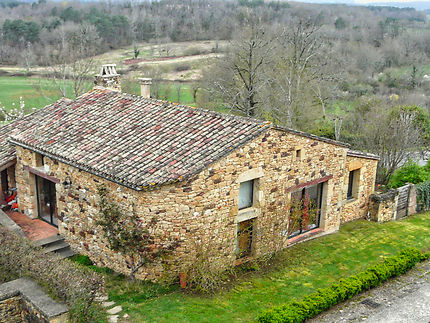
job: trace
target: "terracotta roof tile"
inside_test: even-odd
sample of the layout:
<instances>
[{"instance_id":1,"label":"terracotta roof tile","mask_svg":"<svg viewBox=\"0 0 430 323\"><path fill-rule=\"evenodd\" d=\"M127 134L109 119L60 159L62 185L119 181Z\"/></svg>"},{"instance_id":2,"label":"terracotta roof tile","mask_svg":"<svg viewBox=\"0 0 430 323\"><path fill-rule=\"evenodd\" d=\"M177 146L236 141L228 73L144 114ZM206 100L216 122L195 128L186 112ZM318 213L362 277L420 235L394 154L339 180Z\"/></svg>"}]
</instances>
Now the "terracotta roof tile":
<instances>
[{"instance_id":1,"label":"terracotta roof tile","mask_svg":"<svg viewBox=\"0 0 430 323\"><path fill-rule=\"evenodd\" d=\"M153 183L157 185L181 179L200 172L203 168L259 135L271 126L265 122L253 119L221 114L206 110L193 108L104 89L96 89L72 101L61 100L21 120L19 124L25 124L24 128L19 125L10 138L12 143L31 149L97 175L138 190Z\"/></svg>"}]
</instances>

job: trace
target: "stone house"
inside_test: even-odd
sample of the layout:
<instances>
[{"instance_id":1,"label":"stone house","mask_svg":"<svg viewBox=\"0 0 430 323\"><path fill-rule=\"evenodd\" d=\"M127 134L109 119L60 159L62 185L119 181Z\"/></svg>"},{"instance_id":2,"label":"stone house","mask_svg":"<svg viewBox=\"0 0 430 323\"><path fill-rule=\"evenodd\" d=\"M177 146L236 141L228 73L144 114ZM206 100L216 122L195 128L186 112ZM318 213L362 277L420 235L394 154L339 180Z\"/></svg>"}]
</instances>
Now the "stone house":
<instances>
[{"instance_id":1,"label":"stone house","mask_svg":"<svg viewBox=\"0 0 430 323\"><path fill-rule=\"evenodd\" d=\"M95 88L73 101L63 99L0 129L0 159L2 175L2 188L17 184L20 211L32 218L38 217L58 227L59 232L77 252L88 255L97 265L110 267L120 272L129 272L123 257L109 249L100 230L95 224L99 212L97 186L103 184L108 188L111 198L120 205L125 212L132 212L144 222L155 216L160 220L160 231L165 239L172 238L182 241L171 257L176 262L169 270L178 273L195 260L197 250L203 248L212 252L210 256L215 266L221 268L275 251L302 240L338 230L342 223L365 217L368 211L369 196L373 194L378 156L350 150L348 144L290 129L276 126L268 122L195 108L120 92L119 76L113 70L99 74ZM139 270L137 277L155 279L164 273L165 268L158 263ZM148 93L148 80L143 78L142 93ZM300 215L292 221L292 213Z\"/></svg>"}]
</instances>

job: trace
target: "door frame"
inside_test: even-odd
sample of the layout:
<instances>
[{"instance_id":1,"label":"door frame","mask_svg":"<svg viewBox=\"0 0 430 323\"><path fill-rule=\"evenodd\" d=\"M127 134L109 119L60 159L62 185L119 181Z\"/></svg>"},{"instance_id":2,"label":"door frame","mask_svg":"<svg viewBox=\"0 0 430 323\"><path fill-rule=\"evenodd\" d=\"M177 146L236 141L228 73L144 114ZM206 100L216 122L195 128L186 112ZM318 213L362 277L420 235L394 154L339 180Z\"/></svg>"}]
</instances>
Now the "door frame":
<instances>
[{"instance_id":1,"label":"door frame","mask_svg":"<svg viewBox=\"0 0 430 323\"><path fill-rule=\"evenodd\" d=\"M55 206L57 209L57 206L56 189L54 188L55 192L54 193L55 199L54 203L51 202L53 201L50 201L50 221L45 220L41 215L40 204L39 180L45 180L51 183L55 186L56 183L44 177L39 176L35 175L36 196L37 208L38 218L51 225L58 228L58 225L54 224L53 220L54 216L54 209L53 203ZM51 184L49 187L49 196L52 197ZM58 213L58 208L57 211Z\"/></svg>"}]
</instances>

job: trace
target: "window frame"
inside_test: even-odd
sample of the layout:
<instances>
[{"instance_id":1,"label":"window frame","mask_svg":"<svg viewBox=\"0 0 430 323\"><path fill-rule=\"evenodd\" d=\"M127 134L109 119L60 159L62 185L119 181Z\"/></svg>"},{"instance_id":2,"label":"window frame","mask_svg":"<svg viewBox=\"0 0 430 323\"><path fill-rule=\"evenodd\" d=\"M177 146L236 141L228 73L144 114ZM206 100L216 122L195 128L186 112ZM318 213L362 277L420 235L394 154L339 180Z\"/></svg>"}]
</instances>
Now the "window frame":
<instances>
[{"instance_id":1,"label":"window frame","mask_svg":"<svg viewBox=\"0 0 430 323\"><path fill-rule=\"evenodd\" d=\"M327 182L323 182L308 186L296 191L291 192L291 196L290 201L292 202L293 199L292 194L300 194L300 200L302 200L306 197L307 191L311 188L316 187L317 191L317 203L318 211L316 220L315 227L304 229L302 227L302 223L300 220L300 226L299 230L295 231L288 235L288 239L290 239L315 229L320 228L322 220L321 217L322 217L323 201L325 195L326 185Z\"/></svg>"},{"instance_id":2,"label":"window frame","mask_svg":"<svg viewBox=\"0 0 430 323\"><path fill-rule=\"evenodd\" d=\"M239 183L239 187L238 204L238 210L242 210L253 207L255 203L255 199L254 195L255 191L255 179L251 179L251 180L244 181ZM243 183L248 183L246 182L251 182L250 199L250 204L248 204L245 206L240 207L240 202L241 192L240 188Z\"/></svg>"},{"instance_id":3,"label":"window frame","mask_svg":"<svg viewBox=\"0 0 430 323\"><path fill-rule=\"evenodd\" d=\"M347 185L346 198L347 201L352 201L358 198L360 181L361 168L357 168L357 169L350 170L348 176L348 181Z\"/></svg>"}]
</instances>

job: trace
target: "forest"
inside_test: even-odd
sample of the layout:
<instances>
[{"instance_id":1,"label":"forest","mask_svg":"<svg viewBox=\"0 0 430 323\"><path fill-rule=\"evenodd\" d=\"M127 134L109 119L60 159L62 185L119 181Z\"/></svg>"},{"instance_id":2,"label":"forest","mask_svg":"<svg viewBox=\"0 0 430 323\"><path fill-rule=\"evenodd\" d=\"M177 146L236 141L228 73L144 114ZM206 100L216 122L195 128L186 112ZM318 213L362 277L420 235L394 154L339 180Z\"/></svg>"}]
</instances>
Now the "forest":
<instances>
[{"instance_id":1,"label":"forest","mask_svg":"<svg viewBox=\"0 0 430 323\"><path fill-rule=\"evenodd\" d=\"M430 100L426 94L430 87L430 26L425 12L409 8L306 4L297 2L252 0L194 0L67 2L54 2L45 0L29 3L13 0L0 3L0 72L10 77L12 68L20 68L25 72L20 76L37 77L60 89L60 96L77 96L87 90L101 56L106 62L117 51L126 51L128 56L118 62L119 71L124 75L124 90L135 91L129 80L138 73L154 78L152 97L171 99L167 92L176 93L176 101L181 101L181 90L188 89L191 102L184 102L203 108L269 120L274 123L350 143L353 148L378 154L381 158L378 174L378 182L387 184L395 170L410 159L418 160L427 152L430 142ZM159 64L144 65L140 60L193 56L196 61L167 66ZM191 43L185 50L174 52L179 45ZM181 77L168 79L172 71ZM207 54L196 63L199 54ZM200 44L211 44L204 48Z\"/></svg>"}]
</instances>

